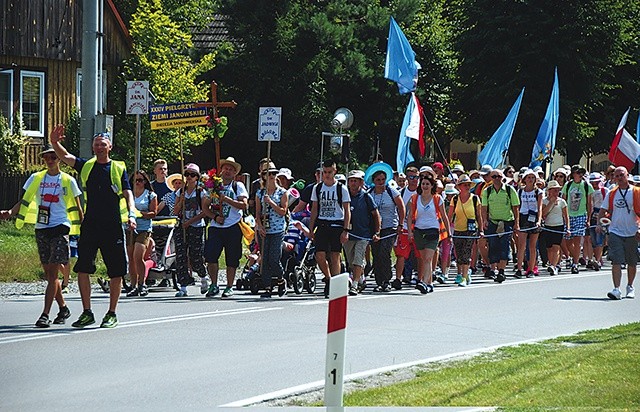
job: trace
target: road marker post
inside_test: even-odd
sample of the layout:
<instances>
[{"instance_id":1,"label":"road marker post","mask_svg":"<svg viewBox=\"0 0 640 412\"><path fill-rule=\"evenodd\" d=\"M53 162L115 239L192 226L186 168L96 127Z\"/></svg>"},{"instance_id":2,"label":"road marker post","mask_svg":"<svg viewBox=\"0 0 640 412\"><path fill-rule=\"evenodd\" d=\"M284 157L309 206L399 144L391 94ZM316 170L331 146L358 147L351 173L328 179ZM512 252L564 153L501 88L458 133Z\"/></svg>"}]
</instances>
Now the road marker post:
<instances>
[{"instance_id":1,"label":"road marker post","mask_svg":"<svg viewBox=\"0 0 640 412\"><path fill-rule=\"evenodd\" d=\"M346 346L347 293L348 295L349 273L344 273L339 275L331 277L329 285L329 298L327 335L324 402L327 407L343 407L345 354Z\"/></svg>"}]
</instances>

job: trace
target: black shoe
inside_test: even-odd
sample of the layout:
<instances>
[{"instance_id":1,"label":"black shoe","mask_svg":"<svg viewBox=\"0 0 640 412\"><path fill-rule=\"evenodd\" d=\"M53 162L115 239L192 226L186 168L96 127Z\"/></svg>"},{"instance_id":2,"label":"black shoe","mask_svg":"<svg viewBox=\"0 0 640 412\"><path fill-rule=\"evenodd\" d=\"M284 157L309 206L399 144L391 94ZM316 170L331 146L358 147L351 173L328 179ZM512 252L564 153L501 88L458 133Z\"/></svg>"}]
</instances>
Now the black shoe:
<instances>
[{"instance_id":1,"label":"black shoe","mask_svg":"<svg viewBox=\"0 0 640 412\"><path fill-rule=\"evenodd\" d=\"M135 297L140 295L140 293L138 289L136 288L132 289L125 295L128 297Z\"/></svg>"},{"instance_id":2,"label":"black shoe","mask_svg":"<svg viewBox=\"0 0 640 412\"><path fill-rule=\"evenodd\" d=\"M150 293L149 292L146 285L143 285L138 288L139 294L139 296L146 296Z\"/></svg>"},{"instance_id":3,"label":"black shoe","mask_svg":"<svg viewBox=\"0 0 640 412\"><path fill-rule=\"evenodd\" d=\"M427 291L427 293L430 293L434 292L434 288L432 284L428 284L426 285Z\"/></svg>"},{"instance_id":4,"label":"black shoe","mask_svg":"<svg viewBox=\"0 0 640 412\"><path fill-rule=\"evenodd\" d=\"M281 297L287 294L287 287L286 282L283 278L278 285L278 296Z\"/></svg>"},{"instance_id":5,"label":"black shoe","mask_svg":"<svg viewBox=\"0 0 640 412\"><path fill-rule=\"evenodd\" d=\"M486 267L484 271L484 277L488 279L493 279L495 278L495 274L494 273L490 268L491 267Z\"/></svg>"},{"instance_id":6,"label":"black shoe","mask_svg":"<svg viewBox=\"0 0 640 412\"><path fill-rule=\"evenodd\" d=\"M401 290L402 288L402 282L400 281L401 280L397 278L393 280L391 284L391 287L396 290Z\"/></svg>"},{"instance_id":7,"label":"black shoe","mask_svg":"<svg viewBox=\"0 0 640 412\"><path fill-rule=\"evenodd\" d=\"M391 288L388 282L385 282L382 286L382 292L390 292L391 290Z\"/></svg>"},{"instance_id":8,"label":"black shoe","mask_svg":"<svg viewBox=\"0 0 640 412\"><path fill-rule=\"evenodd\" d=\"M514 274L514 277L518 279L521 279L523 277L522 274L522 270L518 269L517 269Z\"/></svg>"},{"instance_id":9,"label":"black shoe","mask_svg":"<svg viewBox=\"0 0 640 412\"><path fill-rule=\"evenodd\" d=\"M66 319L70 318L71 313L67 306L63 306L65 307L60 308L60 310L53 322L53 324L65 324Z\"/></svg>"},{"instance_id":10,"label":"black shoe","mask_svg":"<svg viewBox=\"0 0 640 412\"><path fill-rule=\"evenodd\" d=\"M43 313L35 323L35 326L39 328L49 328L51 323L51 322L48 315Z\"/></svg>"},{"instance_id":11,"label":"black shoe","mask_svg":"<svg viewBox=\"0 0 640 412\"><path fill-rule=\"evenodd\" d=\"M427 294L428 292L428 286L427 284L423 282L418 282L415 288L419 290L421 294Z\"/></svg>"},{"instance_id":12,"label":"black shoe","mask_svg":"<svg viewBox=\"0 0 640 412\"><path fill-rule=\"evenodd\" d=\"M272 295L270 290L268 290L266 291L259 296L262 298L271 298Z\"/></svg>"},{"instance_id":13,"label":"black shoe","mask_svg":"<svg viewBox=\"0 0 640 412\"><path fill-rule=\"evenodd\" d=\"M574 264L574 265L571 266L571 274L578 274L579 272L578 266Z\"/></svg>"},{"instance_id":14,"label":"black shoe","mask_svg":"<svg viewBox=\"0 0 640 412\"><path fill-rule=\"evenodd\" d=\"M527 277L525 278L533 278L535 274L533 274L535 273L531 271L527 271L525 276Z\"/></svg>"},{"instance_id":15,"label":"black shoe","mask_svg":"<svg viewBox=\"0 0 640 412\"><path fill-rule=\"evenodd\" d=\"M505 281L506 279L506 278L503 272L501 271L495 276L494 281L494 282L501 283Z\"/></svg>"},{"instance_id":16,"label":"black shoe","mask_svg":"<svg viewBox=\"0 0 640 412\"><path fill-rule=\"evenodd\" d=\"M325 278L324 295L325 298L327 298L329 297L330 279L331 278Z\"/></svg>"},{"instance_id":17,"label":"black shoe","mask_svg":"<svg viewBox=\"0 0 640 412\"><path fill-rule=\"evenodd\" d=\"M168 279L163 279L158 285L158 287L168 287L170 285Z\"/></svg>"}]
</instances>

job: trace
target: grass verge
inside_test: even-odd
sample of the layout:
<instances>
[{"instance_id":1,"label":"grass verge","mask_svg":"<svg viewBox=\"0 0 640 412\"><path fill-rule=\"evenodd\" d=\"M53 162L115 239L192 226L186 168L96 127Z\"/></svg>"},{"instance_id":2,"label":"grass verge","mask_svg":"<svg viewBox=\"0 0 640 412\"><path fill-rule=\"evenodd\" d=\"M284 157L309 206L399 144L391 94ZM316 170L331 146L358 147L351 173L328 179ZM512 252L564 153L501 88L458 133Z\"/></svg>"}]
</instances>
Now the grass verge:
<instances>
[{"instance_id":1,"label":"grass verge","mask_svg":"<svg viewBox=\"0 0 640 412\"><path fill-rule=\"evenodd\" d=\"M0 282L31 282L43 279L44 274L39 260L36 242L35 240L34 229L32 225L26 225L21 229L17 229L13 221L0 221ZM107 277L107 271L99 253L96 262L97 271L92 277L93 282L98 277ZM244 253L240 261L240 267L237 275L241 275L240 271L244 266L246 262L245 254L249 252L243 244ZM224 268L225 257L223 253L219 260ZM75 273L71 272L71 278L76 279ZM75 258L72 258L71 264L75 263Z\"/></svg>"},{"instance_id":2,"label":"grass verge","mask_svg":"<svg viewBox=\"0 0 640 412\"><path fill-rule=\"evenodd\" d=\"M379 388L363 390L348 394L345 398L345 406L496 406L509 410L546 410L559 408L563 410L640 410L640 323L633 323L602 330L587 331L573 336L562 337L540 343L502 348L492 353L478 356L472 359L431 365L419 371L415 379Z\"/></svg>"}]
</instances>

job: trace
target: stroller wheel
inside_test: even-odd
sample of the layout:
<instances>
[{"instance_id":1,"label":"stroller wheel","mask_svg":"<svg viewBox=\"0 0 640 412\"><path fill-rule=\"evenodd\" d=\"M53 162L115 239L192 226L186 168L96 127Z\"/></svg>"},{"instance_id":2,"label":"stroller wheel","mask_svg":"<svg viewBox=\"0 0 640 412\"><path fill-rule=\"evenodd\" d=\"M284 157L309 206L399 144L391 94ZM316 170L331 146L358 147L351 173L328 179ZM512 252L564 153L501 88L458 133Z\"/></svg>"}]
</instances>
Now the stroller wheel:
<instances>
[{"instance_id":1,"label":"stroller wheel","mask_svg":"<svg viewBox=\"0 0 640 412\"><path fill-rule=\"evenodd\" d=\"M315 293L316 286L316 282L315 271L313 270L306 273L305 288L309 294L311 294Z\"/></svg>"},{"instance_id":2,"label":"stroller wheel","mask_svg":"<svg viewBox=\"0 0 640 412\"><path fill-rule=\"evenodd\" d=\"M236 290L243 290L245 285L243 279L240 278L236 280Z\"/></svg>"},{"instance_id":3,"label":"stroller wheel","mask_svg":"<svg viewBox=\"0 0 640 412\"><path fill-rule=\"evenodd\" d=\"M294 292L297 294L301 294L305 286L304 278L302 269L299 267L295 267L292 273L291 274L290 281L293 286Z\"/></svg>"},{"instance_id":4,"label":"stroller wheel","mask_svg":"<svg viewBox=\"0 0 640 412\"><path fill-rule=\"evenodd\" d=\"M256 295L258 294L261 288L261 281L259 278L255 277L251 279L250 284L250 290L251 294Z\"/></svg>"}]
</instances>

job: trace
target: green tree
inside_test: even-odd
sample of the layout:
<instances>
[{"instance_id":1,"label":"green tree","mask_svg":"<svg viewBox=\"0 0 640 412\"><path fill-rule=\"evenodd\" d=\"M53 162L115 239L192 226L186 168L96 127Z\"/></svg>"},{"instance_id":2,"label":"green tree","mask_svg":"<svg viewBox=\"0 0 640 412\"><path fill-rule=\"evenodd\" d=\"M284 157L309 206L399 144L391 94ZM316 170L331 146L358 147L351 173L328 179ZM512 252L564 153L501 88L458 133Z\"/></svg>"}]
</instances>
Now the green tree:
<instances>
[{"instance_id":1,"label":"green tree","mask_svg":"<svg viewBox=\"0 0 640 412\"><path fill-rule=\"evenodd\" d=\"M229 0L221 3L221 13L228 17L227 24L234 43L230 52L221 53L215 75L228 94L239 102L238 108L229 116L231 121L239 117L243 122L233 123L230 138L223 140L222 152L243 159L253 165L266 154L266 146L256 144L258 106L283 106L282 141L273 145L272 156L278 164L290 167L296 172L310 172L312 163L319 159L321 132L330 130L329 123L336 108L347 107L354 113L355 122L351 130L354 165L356 161L368 163L373 155L378 134L382 152L389 163L394 164L399 127L408 98L397 94L397 87L383 78L389 19L392 14L401 24L413 22L423 2L416 0L403 0L392 2L333 0L318 2L291 0L277 2Z\"/></svg>"},{"instance_id":2,"label":"green tree","mask_svg":"<svg viewBox=\"0 0 640 412\"><path fill-rule=\"evenodd\" d=\"M631 63L630 53L637 52L637 37L633 41L629 7L629 3L616 0L557 1L549 0L498 0L461 0L455 2L453 16L459 23L460 33L455 46L461 56L459 78L462 86L455 92L455 110L461 118L457 135L469 141L485 142L504 118L520 89L526 86L523 102L511 145L510 156L512 164L525 165L529 163L534 140L546 109L553 80L554 67L558 67L560 91L560 118L556 148L568 155L569 162L575 162L584 152L600 152L611 142L613 119L620 116L620 109L611 104L612 99L629 79L621 67Z\"/></svg>"},{"instance_id":3,"label":"green tree","mask_svg":"<svg viewBox=\"0 0 640 412\"><path fill-rule=\"evenodd\" d=\"M126 61L122 79L118 82L118 90L113 94L121 100L119 107L124 108L126 80L148 80L157 104L167 103L208 101L208 85L199 80L199 76L214 67L214 54L206 54L198 62L189 57L193 50L191 35L174 22L164 10L162 0L140 0L137 10L132 16L130 31L133 38L133 56ZM170 163L179 160L180 151L178 131L174 129L151 131L148 119L145 115L142 120L141 155L141 166L149 170L155 158L164 158ZM130 162L134 160L135 117L119 112L116 125L123 125L116 133L114 151L122 158ZM182 131L185 153L189 153L191 148L202 144L211 133L204 128L191 128Z\"/></svg>"}]
</instances>

